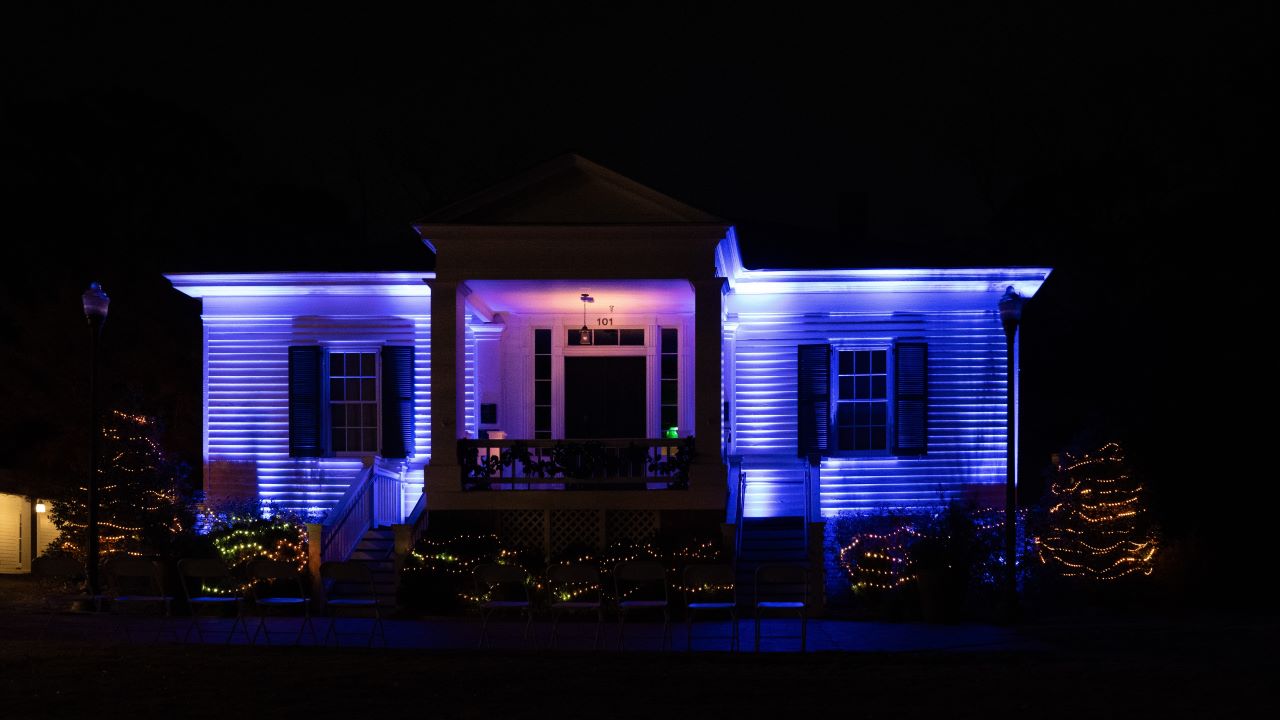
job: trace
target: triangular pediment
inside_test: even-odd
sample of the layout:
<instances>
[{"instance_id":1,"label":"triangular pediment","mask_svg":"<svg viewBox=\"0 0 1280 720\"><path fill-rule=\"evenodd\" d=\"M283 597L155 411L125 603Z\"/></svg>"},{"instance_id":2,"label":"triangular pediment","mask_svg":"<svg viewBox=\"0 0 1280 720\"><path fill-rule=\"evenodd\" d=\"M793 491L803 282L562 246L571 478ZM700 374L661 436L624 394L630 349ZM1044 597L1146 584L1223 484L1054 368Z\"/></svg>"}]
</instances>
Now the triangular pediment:
<instances>
[{"instance_id":1,"label":"triangular pediment","mask_svg":"<svg viewBox=\"0 0 1280 720\"><path fill-rule=\"evenodd\" d=\"M577 155L568 153L509 180L442 209L419 221L419 225L631 225L697 223L722 223L715 216L687 205Z\"/></svg>"}]
</instances>

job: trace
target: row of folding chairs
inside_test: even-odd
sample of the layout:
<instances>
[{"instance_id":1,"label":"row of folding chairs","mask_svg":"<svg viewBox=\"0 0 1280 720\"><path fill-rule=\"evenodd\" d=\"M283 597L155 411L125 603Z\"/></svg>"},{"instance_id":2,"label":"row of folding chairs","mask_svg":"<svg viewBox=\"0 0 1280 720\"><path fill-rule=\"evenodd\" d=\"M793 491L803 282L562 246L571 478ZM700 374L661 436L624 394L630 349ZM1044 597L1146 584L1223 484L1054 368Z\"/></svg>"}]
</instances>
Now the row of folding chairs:
<instances>
[{"instance_id":1,"label":"row of folding chairs","mask_svg":"<svg viewBox=\"0 0 1280 720\"><path fill-rule=\"evenodd\" d=\"M692 652L695 640L728 640L730 651L739 650L739 599L735 567L728 564L702 564L686 566L680 583L686 627L687 649ZM627 619L643 613L662 616L661 649L669 648L672 601L666 568L658 561L636 560L620 563L613 569L614 607L618 622L618 649L625 647ZM747 606L754 618L755 650L760 651L763 621L771 616L796 617L800 626L799 635L769 637L799 639L801 652L806 650L809 580L807 567L796 564L762 564L755 570L752 600ZM566 563L550 567L547 580L548 606L551 615L549 646L556 647L562 618L575 613L593 614L596 619L593 648L599 649L606 609L601 574L597 566L580 563ZM522 641L528 642L536 608L526 571L513 565L488 564L475 567L474 576L482 619L479 646L485 648L491 619L502 612L524 618ZM718 616L729 621L730 635L715 637L695 637L695 616Z\"/></svg>"},{"instance_id":2,"label":"row of folding chairs","mask_svg":"<svg viewBox=\"0 0 1280 720\"><path fill-rule=\"evenodd\" d=\"M117 619L115 627L127 640L132 640L131 617L148 611L159 615L161 620L155 627L157 640L167 634L186 642L194 635L205 643L208 620L234 612L232 623L225 631L225 643L231 643L240 633L249 644L256 644L260 635L267 644L272 644L271 616L293 615L299 618L294 645L309 633L313 643L318 642L311 614L312 602L304 573L293 563L262 558L248 565L248 592L240 592L240 581L220 559L184 558L177 562L177 575L191 618L180 637L171 626L175 595L167 590L162 563L145 558L117 557L105 565L106 591L95 595L83 591L46 593L45 602L47 617L44 630L46 634L60 612L76 603L101 611L106 604ZM346 611L373 611L369 645L379 638L385 646L386 638L369 568L358 562L322 564L321 574L326 590L321 599L322 614L334 616ZM46 556L38 560L34 572L61 587L83 575L83 565L67 556ZM330 622L322 642L339 642L337 622ZM250 633L246 606L251 607L256 621Z\"/></svg>"}]
</instances>

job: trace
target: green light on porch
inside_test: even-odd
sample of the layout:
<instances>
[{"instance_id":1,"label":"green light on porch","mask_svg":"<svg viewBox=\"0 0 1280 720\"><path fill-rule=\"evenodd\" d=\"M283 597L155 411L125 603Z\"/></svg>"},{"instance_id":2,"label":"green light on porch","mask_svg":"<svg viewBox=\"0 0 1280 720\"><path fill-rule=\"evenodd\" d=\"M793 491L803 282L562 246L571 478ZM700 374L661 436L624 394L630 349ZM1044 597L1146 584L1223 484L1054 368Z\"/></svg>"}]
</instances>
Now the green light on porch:
<instances>
[{"instance_id":1,"label":"green light on porch","mask_svg":"<svg viewBox=\"0 0 1280 720\"><path fill-rule=\"evenodd\" d=\"M678 439L679 437L678 427L676 426L667 427L664 433L664 437L668 439Z\"/></svg>"}]
</instances>

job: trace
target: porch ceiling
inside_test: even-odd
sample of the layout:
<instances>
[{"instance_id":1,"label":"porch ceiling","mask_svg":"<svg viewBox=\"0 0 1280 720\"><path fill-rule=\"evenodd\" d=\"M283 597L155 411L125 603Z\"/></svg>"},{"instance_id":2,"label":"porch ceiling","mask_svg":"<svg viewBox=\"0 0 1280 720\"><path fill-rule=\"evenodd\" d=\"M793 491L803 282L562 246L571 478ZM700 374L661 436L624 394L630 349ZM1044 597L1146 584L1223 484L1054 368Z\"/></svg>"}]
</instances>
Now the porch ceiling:
<instances>
[{"instance_id":1,"label":"porch ceiling","mask_svg":"<svg viewBox=\"0 0 1280 720\"><path fill-rule=\"evenodd\" d=\"M467 284L476 298L493 312L534 313L578 313L582 312L581 293L589 293L595 302L587 307L588 314L608 313L611 304L615 314L691 313L694 309L694 295L688 280L653 279L649 280L468 280Z\"/></svg>"}]
</instances>

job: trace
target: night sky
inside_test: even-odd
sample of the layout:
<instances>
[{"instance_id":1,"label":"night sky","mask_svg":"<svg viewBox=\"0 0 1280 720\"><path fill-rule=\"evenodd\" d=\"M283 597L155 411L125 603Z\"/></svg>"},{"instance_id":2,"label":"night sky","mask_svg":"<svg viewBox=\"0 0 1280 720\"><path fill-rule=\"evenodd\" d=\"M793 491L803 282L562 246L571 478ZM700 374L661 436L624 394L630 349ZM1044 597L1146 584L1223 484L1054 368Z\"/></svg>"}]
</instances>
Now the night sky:
<instances>
[{"instance_id":1,"label":"night sky","mask_svg":"<svg viewBox=\"0 0 1280 720\"><path fill-rule=\"evenodd\" d=\"M6 8L0 18L0 169L7 226L0 311L0 464L6 483L33 488L84 473L88 342L78 296L90 280L101 280L113 300L103 339L108 398L163 419L171 451L199 461L200 309L160 277L167 270L430 269L434 260L409 229L414 218L569 150L736 224L748 266L822 266L1042 264L1057 268L1024 320L1024 477L1035 494L1050 452L1099 439L1124 439L1151 482L1162 521L1173 538L1200 538L1217 550L1227 520L1192 511L1231 486L1273 493L1262 471L1263 427L1244 415L1270 387L1258 347L1267 270L1258 257L1272 234L1274 120L1268 112L1274 13L1263 4L1193 9L1163 3L1146 12L1008 3L934 7L913 3L824 14L774 4L756 13L726 2L691 10L678 3L553 3L534 10L512 2L459 11L423 4L414 12L346 14L300 5L296 9L76 6Z\"/></svg>"}]
</instances>

